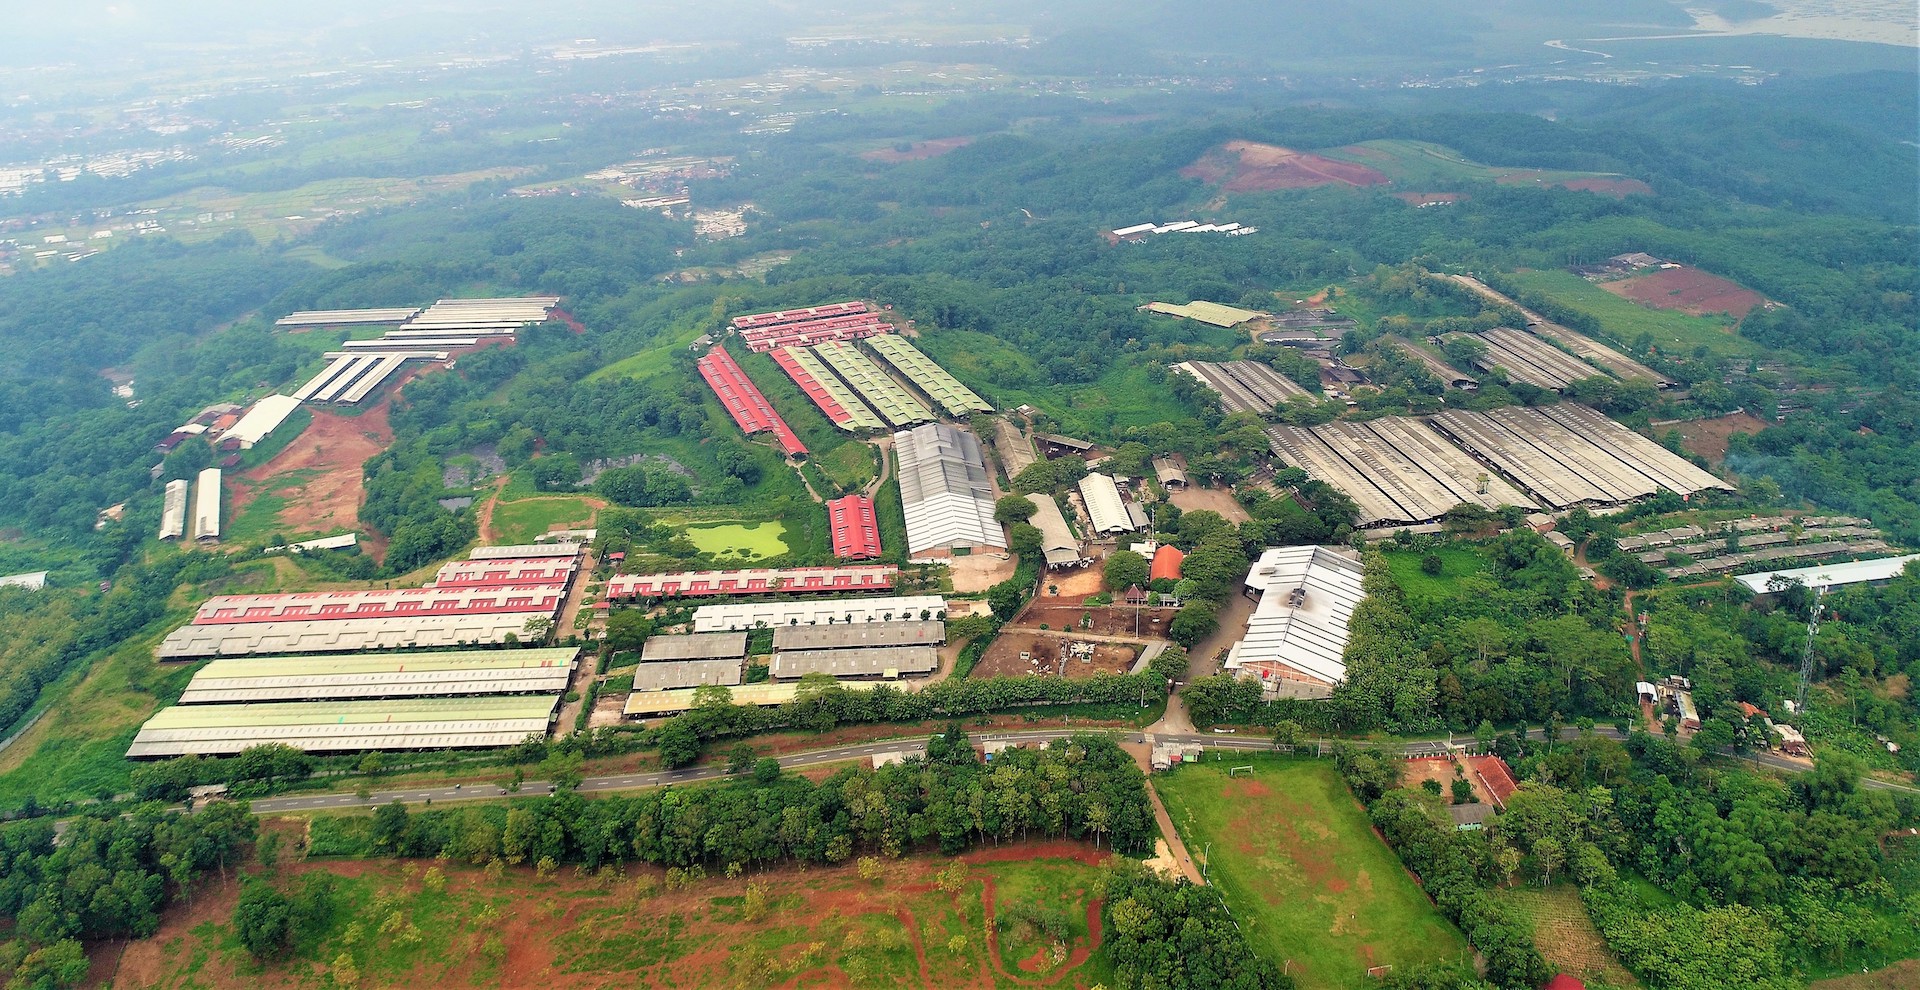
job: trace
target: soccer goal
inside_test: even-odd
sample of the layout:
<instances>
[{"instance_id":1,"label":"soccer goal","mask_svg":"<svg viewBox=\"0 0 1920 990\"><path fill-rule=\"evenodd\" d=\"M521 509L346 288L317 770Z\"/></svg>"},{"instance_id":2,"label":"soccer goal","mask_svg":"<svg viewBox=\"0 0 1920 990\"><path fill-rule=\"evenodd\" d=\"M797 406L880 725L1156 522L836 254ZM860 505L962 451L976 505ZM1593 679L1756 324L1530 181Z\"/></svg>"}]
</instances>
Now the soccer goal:
<instances>
[{"instance_id":1,"label":"soccer goal","mask_svg":"<svg viewBox=\"0 0 1920 990\"><path fill-rule=\"evenodd\" d=\"M1229 777L1232 778L1242 772L1251 773L1255 768L1250 765L1244 766L1237 766L1229 768Z\"/></svg>"}]
</instances>

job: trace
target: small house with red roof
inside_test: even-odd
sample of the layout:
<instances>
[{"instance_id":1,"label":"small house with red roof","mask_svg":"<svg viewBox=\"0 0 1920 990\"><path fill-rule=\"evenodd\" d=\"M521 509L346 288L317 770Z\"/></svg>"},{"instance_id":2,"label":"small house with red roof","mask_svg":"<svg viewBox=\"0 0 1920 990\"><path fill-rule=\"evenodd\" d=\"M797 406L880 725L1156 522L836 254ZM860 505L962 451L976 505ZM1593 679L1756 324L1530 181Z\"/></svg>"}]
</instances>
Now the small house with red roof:
<instances>
[{"instance_id":1,"label":"small house with red roof","mask_svg":"<svg viewBox=\"0 0 1920 990\"><path fill-rule=\"evenodd\" d=\"M1150 570L1150 580L1158 581L1164 578L1176 581L1180 579L1185 554L1176 547L1169 544L1160 546L1153 554Z\"/></svg>"}]
</instances>

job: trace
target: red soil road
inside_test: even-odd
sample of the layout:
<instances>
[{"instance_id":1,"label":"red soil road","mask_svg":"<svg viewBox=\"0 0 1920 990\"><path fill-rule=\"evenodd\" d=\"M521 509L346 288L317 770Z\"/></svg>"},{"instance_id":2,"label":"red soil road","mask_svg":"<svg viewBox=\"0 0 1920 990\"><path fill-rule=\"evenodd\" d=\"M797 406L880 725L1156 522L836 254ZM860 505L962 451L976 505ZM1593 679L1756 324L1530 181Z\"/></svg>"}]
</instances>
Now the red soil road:
<instances>
[{"instance_id":1,"label":"red soil road","mask_svg":"<svg viewBox=\"0 0 1920 990\"><path fill-rule=\"evenodd\" d=\"M1614 294L1655 308L1676 310L1696 316L1723 313L1737 321L1753 309L1766 303L1764 297L1731 281L1696 268L1682 267L1662 270L1601 284L1602 288Z\"/></svg>"},{"instance_id":2,"label":"red soil road","mask_svg":"<svg viewBox=\"0 0 1920 990\"><path fill-rule=\"evenodd\" d=\"M1386 175L1368 166L1335 160L1282 147L1245 141L1232 141L1210 151L1192 164L1180 170L1179 175L1219 186L1227 193L1264 191L1333 185L1370 186L1389 183Z\"/></svg>"},{"instance_id":3,"label":"red soil road","mask_svg":"<svg viewBox=\"0 0 1920 990\"><path fill-rule=\"evenodd\" d=\"M973 143L976 138L968 137L952 137L912 143L908 150L902 151L895 147L874 150L862 153L859 157L864 160L891 163L921 160L941 156Z\"/></svg>"}]
</instances>

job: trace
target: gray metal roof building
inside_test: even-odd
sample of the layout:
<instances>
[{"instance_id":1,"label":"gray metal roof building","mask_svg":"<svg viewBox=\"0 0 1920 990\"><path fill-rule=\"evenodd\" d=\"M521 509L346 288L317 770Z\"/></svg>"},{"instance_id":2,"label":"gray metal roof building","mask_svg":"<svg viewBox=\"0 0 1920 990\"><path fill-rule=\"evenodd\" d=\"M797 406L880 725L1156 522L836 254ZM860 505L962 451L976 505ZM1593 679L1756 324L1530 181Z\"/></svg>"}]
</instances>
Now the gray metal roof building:
<instances>
[{"instance_id":1,"label":"gray metal roof building","mask_svg":"<svg viewBox=\"0 0 1920 990\"><path fill-rule=\"evenodd\" d=\"M939 666L938 649L931 646L898 646L850 649L802 650L777 651L772 658L769 675L777 680L794 680L811 673L822 673L838 678L898 677L933 673Z\"/></svg>"},{"instance_id":2,"label":"gray metal roof building","mask_svg":"<svg viewBox=\"0 0 1920 990\"><path fill-rule=\"evenodd\" d=\"M1051 496L1042 493L1028 496L1036 511L1029 521L1041 532L1043 551L1048 568L1061 568L1075 566L1084 559L1079 541L1072 532L1063 514Z\"/></svg>"},{"instance_id":3,"label":"gray metal roof building","mask_svg":"<svg viewBox=\"0 0 1920 990\"><path fill-rule=\"evenodd\" d=\"M661 635L648 638L642 648L641 659L643 664L667 661L678 661L746 658L748 648L748 632L698 632L688 635Z\"/></svg>"},{"instance_id":4,"label":"gray metal roof building","mask_svg":"<svg viewBox=\"0 0 1920 990\"><path fill-rule=\"evenodd\" d=\"M1560 349L1542 338L1509 327L1497 327L1476 336L1485 347L1487 353L1475 363L1484 370L1504 369L1513 380L1541 388L1557 390L1563 389L1575 381L1604 375L1601 370Z\"/></svg>"},{"instance_id":5,"label":"gray metal roof building","mask_svg":"<svg viewBox=\"0 0 1920 990\"><path fill-rule=\"evenodd\" d=\"M565 691L579 652L577 648L493 650L218 659L199 669L178 704L244 703L509 694L559 694Z\"/></svg>"},{"instance_id":6,"label":"gray metal roof building","mask_svg":"<svg viewBox=\"0 0 1920 990\"><path fill-rule=\"evenodd\" d=\"M1462 502L1493 509L1506 504L1534 509L1535 502L1416 419L1385 417L1369 421L1335 422L1312 428L1273 426L1266 430L1272 449L1283 460L1347 494L1357 505L1361 527L1390 523L1418 523L1437 519Z\"/></svg>"},{"instance_id":7,"label":"gray metal roof building","mask_svg":"<svg viewBox=\"0 0 1920 990\"><path fill-rule=\"evenodd\" d=\"M397 324L410 318L419 312L418 308L387 308L383 309L367 309L304 311L293 313L276 321L276 326L336 326Z\"/></svg>"},{"instance_id":8,"label":"gray metal roof building","mask_svg":"<svg viewBox=\"0 0 1920 990\"><path fill-rule=\"evenodd\" d=\"M1541 408L1509 407L1482 413L1454 409L1432 417L1429 422L1471 452L1501 470L1554 509L1581 504L1617 504L1648 496L1663 488L1685 496L1708 489L1733 490L1731 486L1644 437L1581 405L1563 403Z\"/></svg>"},{"instance_id":9,"label":"gray metal roof building","mask_svg":"<svg viewBox=\"0 0 1920 990\"><path fill-rule=\"evenodd\" d=\"M969 432L937 422L893 434L910 555L963 547L1005 547L1006 539L994 517L994 491L980 442Z\"/></svg>"},{"instance_id":10,"label":"gray metal roof building","mask_svg":"<svg viewBox=\"0 0 1920 990\"><path fill-rule=\"evenodd\" d=\"M160 660L185 660L224 656L303 653L345 653L384 649L504 644L509 636L525 637L528 619L540 613L512 612L441 615L407 615L381 618L185 625L167 635L155 652Z\"/></svg>"},{"instance_id":11,"label":"gray metal roof building","mask_svg":"<svg viewBox=\"0 0 1920 990\"><path fill-rule=\"evenodd\" d=\"M660 662L643 662L634 671L633 691L637 693L653 691L684 689L708 684L732 686L741 684L744 677L745 659L743 655L738 657Z\"/></svg>"},{"instance_id":12,"label":"gray metal roof building","mask_svg":"<svg viewBox=\"0 0 1920 990\"><path fill-rule=\"evenodd\" d=\"M560 699L557 695L421 699L398 701L350 701L174 706L156 713L139 731L127 753L128 758L159 758L186 755L232 755L252 746L275 742L313 753L506 747L517 744L531 736L545 736Z\"/></svg>"},{"instance_id":13,"label":"gray metal roof building","mask_svg":"<svg viewBox=\"0 0 1920 990\"><path fill-rule=\"evenodd\" d=\"M167 482L164 497L162 519L157 538L162 540L181 539L186 535L188 506L190 485L184 478Z\"/></svg>"},{"instance_id":14,"label":"gray metal roof building","mask_svg":"<svg viewBox=\"0 0 1920 990\"><path fill-rule=\"evenodd\" d=\"M774 650L819 650L939 644L945 642L945 622L933 620L917 620L866 622L825 626L781 626L774 630L773 644Z\"/></svg>"}]
</instances>

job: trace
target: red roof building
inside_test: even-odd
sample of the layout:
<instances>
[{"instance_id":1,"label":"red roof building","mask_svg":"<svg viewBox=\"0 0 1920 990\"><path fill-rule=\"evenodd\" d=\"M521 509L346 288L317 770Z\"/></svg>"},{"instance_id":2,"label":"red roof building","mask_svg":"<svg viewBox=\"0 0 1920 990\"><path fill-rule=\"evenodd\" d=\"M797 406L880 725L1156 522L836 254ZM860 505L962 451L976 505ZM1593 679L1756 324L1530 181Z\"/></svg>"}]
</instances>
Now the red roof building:
<instances>
[{"instance_id":1,"label":"red roof building","mask_svg":"<svg viewBox=\"0 0 1920 990\"><path fill-rule=\"evenodd\" d=\"M616 576L608 580L605 595L608 599L686 597L721 597L781 593L822 592L892 592L897 569L892 565L851 565L844 567L761 569Z\"/></svg>"},{"instance_id":2,"label":"red roof building","mask_svg":"<svg viewBox=\"0 0 1920 990\"><path fill-rule=\"evenodd\" d=\"M1150 571L1150 580L1156 581L1165 578L1177 581L1181 578L1181 572L1185 554L1175 546L1163 545L1157 549L1153 556Z\"/></svg>"},{"instance_id":3,"label":"red roof building","mask_svg":"<svg viewBox=\"0 0 1920 990\"><path fill-rule=\"evenodd\" d=\"M217 596L203 603L192 621L194 625L301 622L328 620L373 619L521 612L554 615L563 603L564 591L560 586L446 589L432 588Z\"/></svg>"},{"instance_id":4,"label":"red roof building","mask_svg":"<svg viewBox=\"0 0 1920 990\"><path fill-rule=\"evenodd\" d=\"M454 561L443 566L436 574L433 587L442 589L507 587L565 586L570 582L577 567L576 558L542 558L538 559L498 559Z\"/></svg>"},{"instance_id":5,"label":"red roof building","mask_svg":"<svg viewBox=\"0 0 1920 990\"><path fill-rule=\"evenodd\" d=\"M807 449L737 363L723 348L716 347L698 362L699 371L743 433L750 435L762 432L772 432L787 457L807 454Z\"/></svg>"},{"instance_id":6,"label":"red roof building","mask_svg":"<svg viewBox=\"0 0 1920 990\"><path fill-rule=\"evenodd\" d=\"M833 553L837 558L853 560L873 559L882 556L882 547L877 526L877 516L872 498L861 494L852 494L827 502Z\"/></svg>"}]
</instances>

